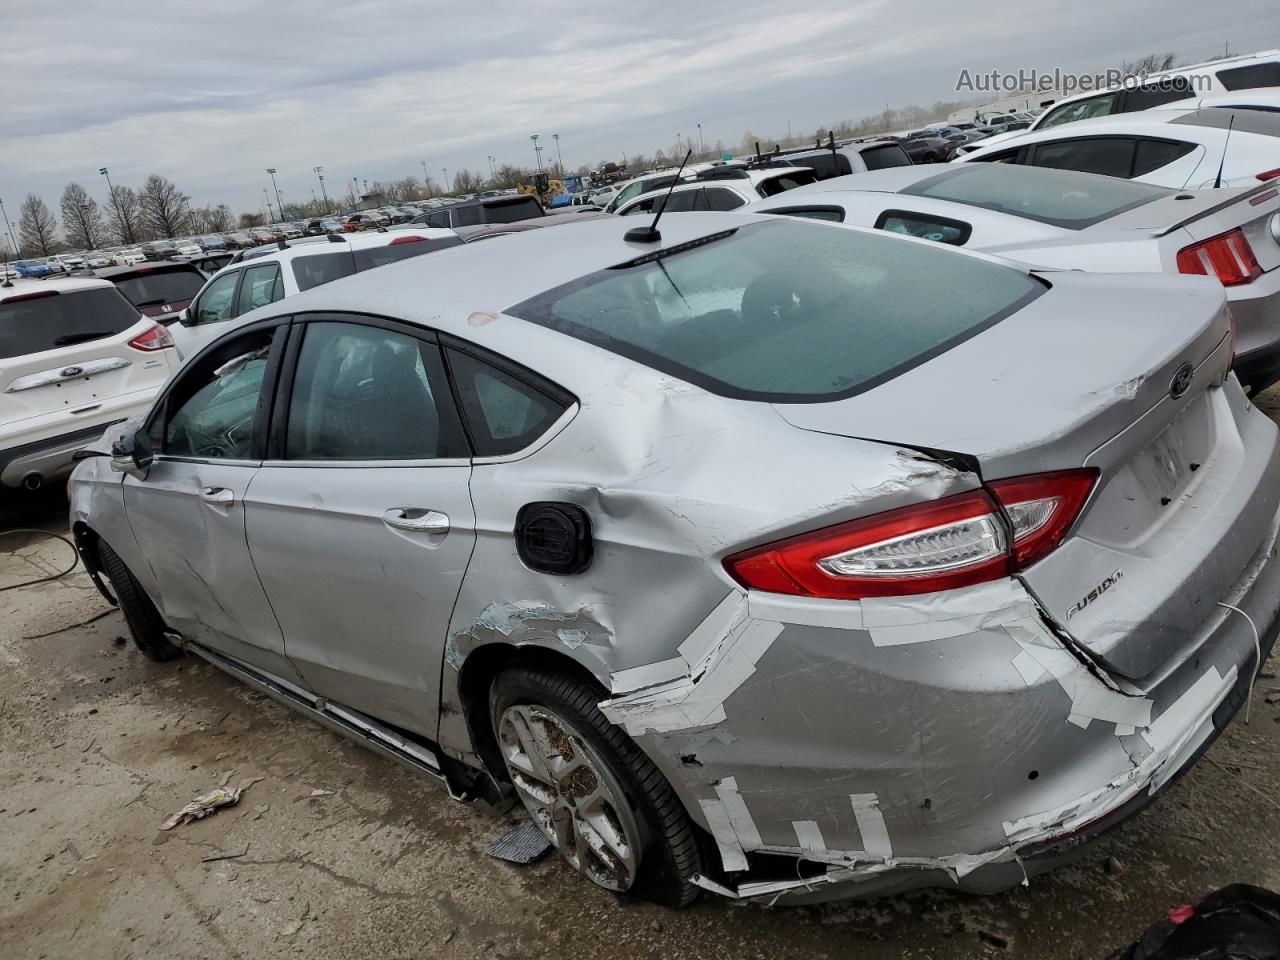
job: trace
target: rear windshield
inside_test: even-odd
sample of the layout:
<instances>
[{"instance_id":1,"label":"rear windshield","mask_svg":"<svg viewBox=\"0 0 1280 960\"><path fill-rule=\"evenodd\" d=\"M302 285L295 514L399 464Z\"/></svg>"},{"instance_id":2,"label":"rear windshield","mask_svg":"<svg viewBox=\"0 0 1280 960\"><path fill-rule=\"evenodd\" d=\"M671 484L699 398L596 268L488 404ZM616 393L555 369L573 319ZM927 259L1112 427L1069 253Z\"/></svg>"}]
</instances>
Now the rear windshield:
<instances>
[{"instance_id":1,"label":"rear windshield","mask_svg":"<svg viewBox=\"0 0 1280 960\"><path fill-rule=\"evenodd\" d=\"M824 224L779 219L752 223L652 259L600 271L522 302L504 312L587 341L720 394L743 399L785 402L823 402L854 395L887 381L970 338L1035 299L1046 287L1024 272L946 249Z\"/></svg>"},{"instance_id":2,"label":"rear windshield","mask_svg":"<svg viewBox=\"0 0 1280 960\"><path fill-rule=\"evenodd\" d=\"M139 308L164 305L175 302L190 301L202 287L206 278L197 269L148 273L115 281L117 288L133 305Z\"/></svg>"},{"instance_id":3,"label":"rear windshield","mask_svg":"<svg viewBox=\"0 0 1280 960\"><path fill-rule=\"evenodd\" d=\"M353 252L357 270L361 271L401 260L407 259L450 247L461 245L463 241L455 235L437 238L423 238L410 241L402 241L381 246L358 249Z\"/></svg>"},{"instance_id":4,"label":"rear windshield","mask_svg":"<svg viewBox=\"0 0 1280 960\"><path fill-rule=\"evenodd\" d=\"M1274 137L1280 137L1280 116L1266 111L1252 110L1236 110L1232 108L1211 107L1204 108L1171 121L1171 123L1232 130L1237 133L1241 132Z\"/></svg>"},{"instance_id":5,"label":"rear windshield","mask_svg":"<svg viewBox=\"0 0 1280 960\"><path fill-rule=\"evenodd\" d=\"M913 161L898 144L886 144L882 146L863 149L860 155L868 170L875 170L892 167L913 165Z\"/></svg>"},{"instance_id":6,"label":"rear windshield","mask_svg":"<svg viewBox=\"0 0 1280 960\"><path fill-rule=\"evenodd\" d=\"M11 300L0 304L0 359L22 356L113 336L138 323L141 318L138 311L114 289L100 288L68 293L43 292L30 299Z\"/></svg>"},{"instance_id":7,"label":"rear windshield","mask_svg":"<svg viewBox=\"0 0 1280 960\"><path fill-rule=\"evenodd\" d=\"M1172 193L1169 189L1116 178L1065 170L1001 164L966 164L903 189L902 194L928 197L970 205L1070 229L1082 229Z\"/></svg>"}]
</instances>

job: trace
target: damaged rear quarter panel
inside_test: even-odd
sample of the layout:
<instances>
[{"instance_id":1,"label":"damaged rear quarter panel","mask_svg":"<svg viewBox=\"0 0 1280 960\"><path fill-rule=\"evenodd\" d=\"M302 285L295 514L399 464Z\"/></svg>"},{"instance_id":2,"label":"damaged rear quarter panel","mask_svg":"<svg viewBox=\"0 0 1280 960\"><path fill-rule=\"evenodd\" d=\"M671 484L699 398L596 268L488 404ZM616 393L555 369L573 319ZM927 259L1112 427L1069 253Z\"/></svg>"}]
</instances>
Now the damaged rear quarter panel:
<instances>
[{"instance_id":1,"label":"damaged rear quarter panel","mask_svg":"<svg viewBox=\"0 0 1280 960\"><path fill-rule=\"evenodd\" d=\"M539 370L580 397L581 409L564 430L530 455L476 464L471 481L478 541L449 626L439 740L446 753L476 763L457 682L461 666L475 650L492 643L548 648L579 663L608 691L613 674L670 660L693 630L734 586L719 564L724 555L752 544L977 486L977 478L892 446L812 433L789 426L766 404L727 400L602 350L589 378L582 377L580 364L556 355L557 333L525 324L520 336L547 343L528 346L549 359ZM571 577L537 573L524 567L516 554L512 529L520 507L534 501L566 501L583 507L591 519L595 555L589 568ZM472 334L495 336L510 319L501 317Z\"/></svg>"}]
</instances>

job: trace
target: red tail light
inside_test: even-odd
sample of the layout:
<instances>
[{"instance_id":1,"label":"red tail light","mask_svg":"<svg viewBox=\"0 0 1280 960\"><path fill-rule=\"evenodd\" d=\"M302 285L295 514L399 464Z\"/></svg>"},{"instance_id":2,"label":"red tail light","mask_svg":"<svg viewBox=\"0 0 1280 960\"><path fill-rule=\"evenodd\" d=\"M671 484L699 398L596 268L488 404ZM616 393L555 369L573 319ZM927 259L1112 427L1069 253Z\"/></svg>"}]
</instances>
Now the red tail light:
<instances>
[{"instance_id":1,"label":"red tail light","mask_svg":"<svg viewBox=\"0 0 1280 960\"><path fill-rule=\"evenodd\" d=\"M389 245L395 245L414 242L419 242L425 239L423 237L415 235L397 237L390 241Z\"/></svg>"},{"instance_id":2,"label":"red tail light","mask_svg":"<svg viewBox=\"0 0 1280 960\"><path fill-rule=\"evenodd\" d=\"M832 526L726 557L724 567L743 587L777 593L840 599L909 595L941 591L1002 578L1027 567L1054 550L1076 520L1098 477L1095 469L1082 469L1007 479L990 484L987 488Z\"/></svg>"},{"instance_id":3,"label":"red tail light","mask_svg":"<svg viewBox=\"0 0 1280 960\"><path fill-rule=\"evenodd\" d=\"M1278 178L1280 178L1280 168L1276 168L1268 171L1265 171L1256 175L1256 179L1263 182Z\"/></svg>"},{"instance_id":4,"label":"red tail light","mask_svg":"<svg viewBox=\"0 0 1280 960\"><path fill-rule=\"evenodd\" d=\"M174 347L175 343L167 328L160 324L156 324L130 341L128 345L143 352L153 352Z\"/></svg>"},{"instance_id":5,"label":"red tail light","mask_svg":"<svg viewBox=\"0 0 1280 960\"><path fill-rule=\"evenodd\" d=\"M1178 252L1176 260L1179 272L1185 274L1208 275L1216 276L1224 286L1247 284L1261 275L1262 271L1245 236L1239 227L1223 234L1184 248Z\"/></svg>"}]
</instances>

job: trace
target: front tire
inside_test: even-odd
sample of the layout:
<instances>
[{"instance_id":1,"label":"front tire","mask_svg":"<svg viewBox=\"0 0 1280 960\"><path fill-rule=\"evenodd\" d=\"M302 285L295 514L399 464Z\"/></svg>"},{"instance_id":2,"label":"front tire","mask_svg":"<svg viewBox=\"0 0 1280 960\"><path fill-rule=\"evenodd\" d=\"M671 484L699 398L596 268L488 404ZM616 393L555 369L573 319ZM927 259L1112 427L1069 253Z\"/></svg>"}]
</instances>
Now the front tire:
<instances>
[{"instance_id":1,"label":"front tire","mask_svg":"<svg viewBox=\"0 0 1280 960\"><path fill-rule=\"evenodd\" d=\"M98 554L103 570L110 582L128 624L135 644L141 653L149 659L160 662L171 660L182 655L182 651L164 636L164 623L153 603L119 556L104 541L98 543Z\"/></svg>"},{"instance_id":2,"label":"front tire","mask_svg":"<svg viewBox=\"0 0 1280 960\"><path fill-rule=\"evenodd\" d=\"M586 683L558 671L535 666L517 666L500 673L490 688L491 725L509 777L532 819L571 866L594 883L616 893L631 893L678 909L695 901L699 891L690 879L702 869L698 845L691 822L664 776L625 733L606 719L596 705L601 696Z\"/></svg>"}]
</instances>

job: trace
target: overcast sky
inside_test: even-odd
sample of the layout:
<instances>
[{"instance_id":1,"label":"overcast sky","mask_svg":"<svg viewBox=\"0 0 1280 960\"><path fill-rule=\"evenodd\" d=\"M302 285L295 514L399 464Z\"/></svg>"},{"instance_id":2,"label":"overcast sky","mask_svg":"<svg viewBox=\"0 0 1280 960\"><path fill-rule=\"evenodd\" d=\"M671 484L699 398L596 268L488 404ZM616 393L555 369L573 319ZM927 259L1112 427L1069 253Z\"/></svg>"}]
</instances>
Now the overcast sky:
<instances>
[{"instance_id":1,"label":"overcast sky","mask_svg":"<svg viewBox=\"0 0 1280 960\"><path fill-rule=\"evenodd\" d=\"M487 170L487 155L518 165L533 164L529 134L559 134L564 163L570 167L671 145L678 134L735 144L748 129L760 134L800 132L896 106L953 99L960 70L1095 70L1161 50L1195 58L1280 46L1280 4L1272 0L1132 0L1118 5L1066 0L792 0L632 0L604 4L426 3L401 0L218 0L208 3L59 0L55 5L7 3L0 21L0 196L13 217L25 193L37 192L55 209L64 184L77 179L105 202L100 166L108 166L114 183L137 186L152 171L169 176L199 205L226 201L237 212L261 208L267 167L275 167L285 202L308 200L317 183L311 168L323 164L327 184L422 175L422 160L438 182L443 168Z\"/></svg>"}]
</instances>

